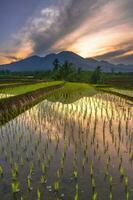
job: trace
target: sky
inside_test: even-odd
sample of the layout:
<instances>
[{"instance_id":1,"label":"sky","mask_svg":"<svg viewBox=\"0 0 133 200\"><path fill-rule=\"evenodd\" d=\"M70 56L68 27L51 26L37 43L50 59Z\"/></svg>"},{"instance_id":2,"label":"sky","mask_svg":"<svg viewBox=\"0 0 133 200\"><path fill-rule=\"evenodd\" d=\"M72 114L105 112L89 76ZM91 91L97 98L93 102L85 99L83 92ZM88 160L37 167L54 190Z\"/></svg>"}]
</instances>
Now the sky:
<instances>
[{"instance_id":1,"label":"sky","mask_svg":"<svg viewBox=\"0 0 133 200\"><path fill-rule=\"evenodd\" d=\"M5 64L17 61L33 55L45 56L50 53L57 53L63 51L72 51L86 58L92 57L101 60L106 60L113 63L133 64L133 0L9 0L0 0L0 64Z\"/></svg>"}]
</instances>

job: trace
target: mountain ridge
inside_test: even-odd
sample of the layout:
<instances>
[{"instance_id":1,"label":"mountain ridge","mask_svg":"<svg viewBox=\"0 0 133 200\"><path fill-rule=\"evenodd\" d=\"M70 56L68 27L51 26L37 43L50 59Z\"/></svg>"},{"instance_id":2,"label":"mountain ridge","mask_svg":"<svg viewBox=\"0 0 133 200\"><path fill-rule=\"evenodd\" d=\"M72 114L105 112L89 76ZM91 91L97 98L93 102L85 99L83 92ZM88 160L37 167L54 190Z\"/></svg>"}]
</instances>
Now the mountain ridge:
<instances>
[{"instance_id":1,"label":"mountain ridge","mask_svg":"<svg viewBox=\"0 0 133 200\"><path fill-rule=\"evenodd\" d=\"M73 52L67 51L61 51L63 52L49 54L44 57L42 57L35 55L29 57L9 64L0 65L0 70L4 70L17 71L21 72L22 71L42 71L51 70L53 67L53 62L56 58L57 59L62 63L63 63L67 60L69 62L73 63L76 68L80 68L85 71L93 71L97 66L101 66L102 70L106 72L111 72L112 70L115 72L133 72L133 65L115 64L113 64L107 61L101 60L102 61L97 60L94 58L84 58L81 56Z\"/></svg>"}]
</instances>

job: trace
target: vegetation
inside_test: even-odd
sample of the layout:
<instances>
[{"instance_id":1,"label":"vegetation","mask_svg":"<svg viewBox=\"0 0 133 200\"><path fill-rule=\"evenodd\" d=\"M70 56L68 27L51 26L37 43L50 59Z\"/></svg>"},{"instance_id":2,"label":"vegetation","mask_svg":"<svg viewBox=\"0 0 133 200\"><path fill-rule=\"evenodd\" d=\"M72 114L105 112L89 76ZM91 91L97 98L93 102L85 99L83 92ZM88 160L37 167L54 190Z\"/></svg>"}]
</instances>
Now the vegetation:
<instances>
[{"instance_id":1,"label":"vegetation","mask_svg":"<svg viewBox=\"0 0 133 200\"><path fill-rule=\"evenodd\" d=\"M70 63L66 61L65 63L61 63L56 59L53 64L53 70L44 71L22 72L12 72L8 71L4 72L5 71L0 71L0 81L1 83L10 82L20 82L22 83L27 81L28 82L34 82L40 80L46 81L61 80L61 79L67 81L74 82L93 83L100 83L109 85L113 86L129 88L133 88L133 73L114 73L112 70L112 73L106 73L101 71L101 67L100 66L95 69L93 73L93 71L83 71L81 66L77 69Z\"/></svg>"},{"instance_id":2,"label":"vegetation","mask_svg":"<svg viewBox=\"0 0 133 200\"><path fill-rule=\"evenodd\" d=\"M23 199L39 200L46 199L71 199L69 200L91 199L95 200L102 199L118 199L118 194L120 199L133 199L132 188L132 171L133 155L132 146L133 142L132 131L132 106L124 99L114 95L100 92L92 96L85 96L71 103L66 103L67 100L57 101L50 101L46 99L9 122L0 127L0 196L4 199L22 200ZM79 94L82 90L86 91L92 87L87 84L71 83L67 83L64 88L60 88L60 93L59 98L63 92L63 98L68 98L66 94L76 96L76 87ZM51 93L51 99L58 93L58 90Z\"/></svg>"},{"instance_id":3,"label":"vegetation","mask_svg":"<svg viewBox=\"0 0 133 200\"><path fill-rule=\"evenodd\" d=\"M127 99L128 100L133 101L133 90L129 89L128 90L124 88L120 88L114 87L115 88L111 87L107 87L109 86L107 84L104 88L102 85L98 86L98 85L95 87L99 88L97 89L105 92L114 94Z\"/></svg>"},{"instance_id":4,"label":"vegetation","mask_svg":"<svg viewBox=\"0 0 133 200\"><path fill-rule=\"evenodd\" d=\"M48 95L47 94L47 99L54 102L55 101L59 101L65 103L71 103L76 101L77 100L78 100L83 97L88 96L92 96L98 92L89 84L67 82L68 83L65 83L64 87L61 88L56 91L52 92L52 94Z\"/></svg>"},{"instance_id":5,"label":"vegetation","mask_svg":"<svg viewBox=\"0 0 133 200\"><path fill-rule=\"evenodd\" d=\"M0 104L0 125L1 125L15 117L19 114L23 112L27 109L38 103L44 99L47 93L48 93L63 86L63 82L57 82L51 83L50 81L49 85L47 82L47 88L46 86L42 88L35 90L35 91L33 90L30 92L25 93L20 95L18 95L4 99L1 99Z\"/></svg>"},{"instance_id":6,"label":"vegetation","mask_svg":"<svg viewBox=\"0 0 133 200\"><path fill-rule=\"evenodd\" d=\"M5 200L43 200L41 199L56 200L62 199L77 200L87 199L94 200L102 199L117 200L117 199L126 200L133 199L132 187L133 141L133 130L132 126L133 118L132 114L133 110L132 104L133 98L133 74L127 74L103 73L99 65L94 72L84 72L80 67L77 71L72 64L67 62L61 63L56 59L53 64L53 70L45 72L34 72L12 73L8 71L4 72L0 72L0 167L0 197ZM128 80L127 84L123 84L124 77Z\"/></svg>"},{"instance_id":7,"label":"vegetation","mask_svg":"<svg viewBox=\"0 0 133 200\"><path fill-rule=\"evenodd\" d=\"M100 66L98 66L93 73L91 77L91 82L94 84L98 84L103 83L102 71Z\"/></svg>"},{"instance_id":8,"label":"vegetation","mask_svg":"<svg viewBox=\"0 0 133 200\"><path fill-rule=\"evenodd\" d=\"M67 60L64 64L60 64L58 60L56 58L53 64L54 65L53 72L53 77L55 80L59 80L72 81L76 80L77 72L72 63L69 63Z\"/></svg>"},{"instance_id":9,"label":"vegetation","mask_svg":"<svg viewBox=\"0 0 133 200\"><path fill-rule=\"evenodd\" d=\"M8 88L0 89L0 93L2 94L15 95L19 95L30 92L35 91L38 89L44 88L46 87L55 85L60 84L63 82L61 81L55 81L51 82L45 82L33 84L17 86L17 87Z\"/></svg>"},{"instance_id":10,"label":"vegetation","mask_svg":"<svg viewBox=\"0 0 133 200\"><path fill-rule=\"evenodd\" d=\"M108 87L108 91L120 94L131 97L133 97L133 90L122 89L114 88L110 87L109 89Z\"/></svg>"}]
</instances>

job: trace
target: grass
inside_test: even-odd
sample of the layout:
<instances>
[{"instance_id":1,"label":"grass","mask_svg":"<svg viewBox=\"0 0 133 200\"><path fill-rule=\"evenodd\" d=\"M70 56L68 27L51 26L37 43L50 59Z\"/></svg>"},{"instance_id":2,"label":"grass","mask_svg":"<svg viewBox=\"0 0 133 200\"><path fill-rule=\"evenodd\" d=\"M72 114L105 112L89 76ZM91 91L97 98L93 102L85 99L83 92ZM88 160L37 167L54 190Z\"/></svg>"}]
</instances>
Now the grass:
<instances>
[{"instance_id":1,"label":"grass","mask_svg":"<svg viewBox=\"0 0 133 200\"><path fill-rule=\"evenodd\" d=\"M0 89L0 93L2 94L15 95L13 96L18 95L24 94L26 93L35 91L42 88L47 88L45 87L56 85L62 83L62 81L55 81L51 82L45 82L33 84L27 85L23 85L15 87L9 88Z\"/></svg>"},{"instance_id":2,"label":"grass","mask_svg":"<svg viewBox=\"0 0 133 200\"><path fill-rule=\"evenodd\" d=\"M70 92L75 90L75 89L79 91L81 91L81 89L88 89L93 87L90 85L89 84L76 82L77 83L73 82L75 83L71 82L67 82L65 85L65 89L68 89L69 91Z\"/></svg>"},{"instance_id":3,"label":"grass","mask_svg":"<svg viewBox=\"0 0 133 200\"><path fill-rule=\"evenodd\" d=\"M118 88L111 88L113 87L107 89L110 91L115 92L121 94L126 95L130 97L133 97L133 90L130 90Z\"/></svg>"},{"instance_id":4,"label":"grass","mask_svg":"<svg viewBox=\"0 0 133 200\"><path fill-rule=\"evenodd\" d=\"M93 85L96 89L101 90L105 92L111 93L122 97L130 100L133 101L133 89L130 87L128 88L120 86L116 86L104 84L103 85L101 84L96 84L94 85Z\"/></svg>"},{"instance_id":5,"label":"grass","mask_svg":"<svg viewBox=\"0 0 133 200\"><path fill-rule=\"evenodd\" d=\"M114 87L128 88L126 89L130 88L133 89L133 76L132 72L129 76L129 74L125 74L117 75L119 74L115 75L107 74L104 79L105 79L104 82L106 84L112 85Z\"/></svg>"},{"instance_id":6,"label":"grass","mask_svg":"<svg viewBox=\"0 0 133 200\"><path fill-rule=\"evenodd\" d=\"M64 87L63 87L58 90L53 92L52 94L48 95L48 98L47 99L51 101L59 101L63 103L71 103L81 98L82 97L87 96L91 96L97 93L96 92L96 91L92 85L84 83L76 83L69 82L65 83Z\"/></svg>"},{"instance_id":7,"label":"grass","mask_svg":"<svg viewBox=\"0 0 133 200\"><path fill-rule=\"evenodd\" d=\"M0 83L0 86L4 86L13 85L19 84L17 82L13 83L12 82L10 83Z\"/></svg>"}]
</instances>

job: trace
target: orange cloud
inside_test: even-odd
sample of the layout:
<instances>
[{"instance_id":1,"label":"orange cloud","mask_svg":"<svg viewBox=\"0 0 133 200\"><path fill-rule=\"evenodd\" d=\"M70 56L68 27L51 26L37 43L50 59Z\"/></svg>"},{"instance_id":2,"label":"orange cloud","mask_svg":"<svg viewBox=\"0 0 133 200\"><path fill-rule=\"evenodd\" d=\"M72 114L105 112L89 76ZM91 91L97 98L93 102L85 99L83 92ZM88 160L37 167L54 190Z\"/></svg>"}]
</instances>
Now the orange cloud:
<instances>
[{"instance_id":1,"label":"orange cloud","mask_svg":"<svg viewBox=\"0 0 133 200\"><path fill-rule=\"evenodd\" d=\"M7 64L23 59L32 54L33 50L33 46L31 42L26 43L25 45L25 43L20 47L13 49L13 52L0 53L0 64Z\"/></svg>"},{"instance_id":2,"label":"orange cloud","mask_svg":"<svg viewBox=\"0 0 133 200\"><path fill-rule=\"evenodd\" d=\"M85 20L80 26L80 27L75 30L71 33L60 39L54 44L53 49L54 50L58 49L60 51L65 49L68 50L73 51L84 57L95 57L120 48L121 49L124 47L120 45L123 43L123 42L129 44L131 43L128 41L133 41L133 29L131 25L127 23L123 20L121 20L122 16L120 15L123 15L119 12L118 5L113 4L113 2L109 2L108 4L104 6L98 14L95 14Z\"/></svg>"}]
</instances>

